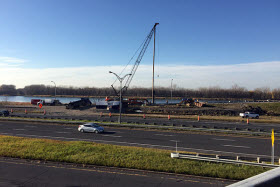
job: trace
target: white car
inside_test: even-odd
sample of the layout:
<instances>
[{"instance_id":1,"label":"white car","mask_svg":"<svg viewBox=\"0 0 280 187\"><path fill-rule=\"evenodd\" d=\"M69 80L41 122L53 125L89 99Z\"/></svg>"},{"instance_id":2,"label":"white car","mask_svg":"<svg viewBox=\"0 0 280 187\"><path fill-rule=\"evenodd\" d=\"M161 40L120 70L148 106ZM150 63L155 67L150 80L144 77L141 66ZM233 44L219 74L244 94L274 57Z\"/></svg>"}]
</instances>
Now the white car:
<instances>
[{"instance_id":1,"label":"white car","mask_svg":"<svg viewBox=\"0 0 280 187\"><path fill-rule=\"evenodd\" d=\"M94 123L85 123L87 124L79 125L78 130L80 132L89 132L100 133L104 132L104 128Z\"/></svg>"},{"instance_id":2,"label":"white car","mask_svg":"<svg viewBox=\"0 0 280 187\"><path fill-rule=\"evenodd\" d=\"M254 118L258 119L259 118L259 114L257 114L253 112L247 112L243 113L240 113L240 116L243 118Z\"/></svg>"}]
</instances>

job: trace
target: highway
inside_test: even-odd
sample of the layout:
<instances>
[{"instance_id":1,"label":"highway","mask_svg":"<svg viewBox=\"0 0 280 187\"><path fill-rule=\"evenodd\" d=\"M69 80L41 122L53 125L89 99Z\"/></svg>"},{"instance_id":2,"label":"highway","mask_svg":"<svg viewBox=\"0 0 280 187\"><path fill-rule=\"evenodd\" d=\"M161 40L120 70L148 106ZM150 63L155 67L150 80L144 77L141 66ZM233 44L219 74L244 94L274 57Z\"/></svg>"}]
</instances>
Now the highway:
<instances>
[{"instance_id":1,"label":"highway","mask_svg":"<svg viewBox=\"0 0 280 187\"><path fill-rule=\"evenodd\" d=\"M212 134L189 132L168 131L158 130L119 128L104 127L106 132L102 134L88 133L81 133L77 131L78 125L68 125L46 124L36 122L30 123L26 122L22 122L0 121L0 135L8 135L35 138L42 138L72 141L89 141L101 143L130 146L145 147L174 150L175 152L175 142L178 141L178 151L190 151L200 153L210 153L222 155L252 157L270 158L271 152L271 141L269 137L266 138L262 137L252 136L248 137L244 136L238 136L222 134ZM275 156L279 155L280 151L277 147L279 140L275 140Z\"/></svg>"},{"instance_id":2,"label":"highway","mask_svg":"<svg viewBox=\"0 0 280 187\"><path fill-rule=\"evenodd\" d=\"M122 116L122 123L137 123L153 125L162 125L169 126L184 127L212 129L224 129L249 131L266 132L270 133L272 128L276 132L280 132L280 128L279 124L274 123L256 123L250 122L250 124L246 124L247 120L240 118L243 122L232 122L222 121L200 120L199 122L196 120L178 119L172 118L172 115L170 120L168 120L167 115L166 118L157 118L147 117L144 120L143 117L134 117ZM103 114L103 116L98 115L84 116L58 116L54 115L32 114L11 114L12 117L25 117L38 119L42 118L53 119L65 119L72 120L70 119L83 120L94 120L106 122L118 122L118 116L109 117L108 114Z\"/></svg>"},{"instance_id":3,"label":"highway","mask_svg":"<svg viewBox=\"0 0 280 187\"><path fill-rule=\"evenodd\" d=\"M132 186L136 187L141 186L153 186L157 187L160 186L164 187L175 186L190 186L194 187L219 186L225 186L237 182L237 181L217 179L201 177L153 172L147 171L105 167L89 166L85 167L64 163L47 162L47 163L42 162L8 158L0 158L0 186L7 186L11 187L16 186L78 186L116 186L114 187Z\"/></svg>"}]
</instances>

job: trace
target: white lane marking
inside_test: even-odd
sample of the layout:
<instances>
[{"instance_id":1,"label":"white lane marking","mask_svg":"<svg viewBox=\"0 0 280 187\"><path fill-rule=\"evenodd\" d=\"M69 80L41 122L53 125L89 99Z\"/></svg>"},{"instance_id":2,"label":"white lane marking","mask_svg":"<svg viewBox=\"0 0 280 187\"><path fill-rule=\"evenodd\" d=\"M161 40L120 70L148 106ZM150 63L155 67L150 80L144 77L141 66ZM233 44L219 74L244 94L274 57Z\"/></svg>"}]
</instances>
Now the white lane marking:
<instances>
[{"instance_id":1,"label":"white lane marking","mask_svg":"<svg viewBox=\"0 0 280 187\"><path fill-rule=\"evenodd\" d=\"M223 145L221 146L231 147L244 148L252 148L247 146L242 146L228 145Z\"/></svg>"},{"instance_id":2,"label":"white lane marking","mask_svg":"<svg viewBox=\"0 0 280 187\"><path fill-rule=\"evenodd\" d=\"M4 135L9 135L13 133L0 133Z\"/></svg>"},{"instance_id":3,"label":"white lane marking","mask_svg":"<svg viewBox=\"0 0 280 187\"><path fill-rule=\"evenodd\" d=\"M211 138L214 140L229 141L235 141L237 140L227 139L223 139L215 138Z\"/></svg>"},{"instance_id":4,"label":"white lane marking","mask_svg":"<svg viewBox=\"0 0 280 187\"><path fill-rule=\"evenodd\" d=\"M26 127L33 128L37 128L37 126L24 126Z\"/></svg>"},{"instance_id":5,"label":"white lane marking","mask_svg":"<svg viewBox=\"0 0 280 187\"><path fill-rule=\"evenodd\" d=\"M122 136L109 135L103 135L101 136L114 137L119 137L117 138L122 137Z\"/></svg>"},{"instance_id":6,"label":"white lane marking","mask_svg":"<svg viewBox=\"0 0 280 187\"><path fill-rule=\"evenodd\" d=\"M169 136L170 137L175 135L173 135L161 134L155 134L153 135L162 136Z\"/></svg>"},{"instance_id":7,"label":"white lane marking","mask_svg":"<svg viewBox=\"0 0 280 187\"><path fill-rule=\"evenodd\" d=\"M135 145L145 146L156 147L169 148L173 149L175 147L173 146L156 145L150 144L143 144L139 143L123 142L115 141L101 140L87 139L71 138L61 137L43 136L36 135L18 134L14 134L14 136L29 136L41 138L44 137L54 138L65 139L70 139L83 141L100 142L109 143L113 143ZM269 156L271 155L264 155L254 154L244 153L230 152L226 151L210 150L206 149L192 148L178 147L178 150L188 150L195 151L193 150L199 151L203 151L210 152L234 154L240 154L250 156L271 157ZM0 133L1 134L13 134L11 133Z\"/></svg>"},{"instance_id":8,"label":"white lane marking","mask_svg":"<svg viewBox=\"0 0 280 187\"><path fill-rule=\"evenodd\" d=\"M54 132L57 133L72 133L70 132Z\"/></svg>"},{"instance_id":9,"label":"white lane marking","mask_svg":"<svg viewBox=\"0 0 280 187\"><path fill-rule=\"evenodd\" d=\"M63 128L66 129L71 129L71 130L75 128Z\"/></svg>"},{"instance_id":10,"label":"white lane marking","mask_svg":"<svg viewBox=\"0 0 280 187\"><path fill-rule=\"evenodd\" d=\"M24 129L12 129L15 130L26 130Z\"/></svg>"}]
</instances>

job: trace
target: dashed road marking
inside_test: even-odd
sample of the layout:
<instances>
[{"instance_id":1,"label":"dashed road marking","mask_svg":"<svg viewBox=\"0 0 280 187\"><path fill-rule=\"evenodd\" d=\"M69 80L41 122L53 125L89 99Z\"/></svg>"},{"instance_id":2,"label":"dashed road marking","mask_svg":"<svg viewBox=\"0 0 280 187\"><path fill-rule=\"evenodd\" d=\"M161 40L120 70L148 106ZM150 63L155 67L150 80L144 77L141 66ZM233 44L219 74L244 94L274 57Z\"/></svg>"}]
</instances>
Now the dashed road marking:
<instances>
[{"instance_id":1,"label":"dashed road marking","mask_svg":"<svg viewBox=\"0 0 280 187\"><path fill-rule=\"evenodd\" d=\"M24 129L12 129L15 130L19 130L17 131L26 130Z\"/></svg>"},{"instance_id":2,"label":"dashed road marking","mask_svg":"<svg viewBox=\"0 0 280 187\"><path fill-rule=\"evenodd\" d=\"M227 141L235 141L237 140L227 139L223 139L215 138L211 138L214 140Z\"/></svg>"},{"instance_id":3,"label":"dashed road marking","mask_svg":"<svg viewBox=\"0 0 280 187\"><path fill-rule=\"evenodd\" d=\"M230 147L243 148L252 148L247 146L242 146L230 145L221 145L223 146Z\"/></svg>"},{"instance_id":4,"label":"dashed road marking","mask_svg":"<svg viewBox=\"0 0 280 187\"><path fill-rule=\"evenodd\" d=\"M162 136L169 136L170 137L175 135L162 134L155 134L153 135Z\"/></svg>"},{"instance_id":5,"label":"dashed road marking","mask_svg":"<svg viewBox=\"0 0 280 187\"><path fill-rule=\"evenodd\" d=\"M112 137L118 137L119 138L123 136L121 136L109 135L103 135L101 136Z\"/></svg>"},{"instance_id":6,"label":"dashed road marking","mask_svg":"<svg viewBox=\"0 0 280 187\"><path fill-rule=\"evenodd\" d=\"M56 131L55 133L71 133L69 132L60 132Z\"/></svg>"}]
</instances>

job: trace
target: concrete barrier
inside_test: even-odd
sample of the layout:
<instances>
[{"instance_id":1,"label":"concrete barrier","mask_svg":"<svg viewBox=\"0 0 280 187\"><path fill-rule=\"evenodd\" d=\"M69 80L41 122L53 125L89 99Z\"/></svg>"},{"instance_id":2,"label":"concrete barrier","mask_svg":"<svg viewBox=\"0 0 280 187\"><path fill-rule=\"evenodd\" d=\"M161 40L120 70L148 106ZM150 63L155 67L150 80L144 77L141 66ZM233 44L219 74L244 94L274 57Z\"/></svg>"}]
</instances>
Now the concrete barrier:
<instances>
[{"instance_id":1,"label":"concrete barrier","mask_svg":"<svg viewBox=\"0 0 280 187\"><path fill-rule=\"evenodd\" d=\"M279 186L280 180L280 167L279 167L260 174L249 178L233 184L227 186L230 187L244 187L261 186L270 186L268 187L275 186Z\"/></svg>"}]
</instances>

